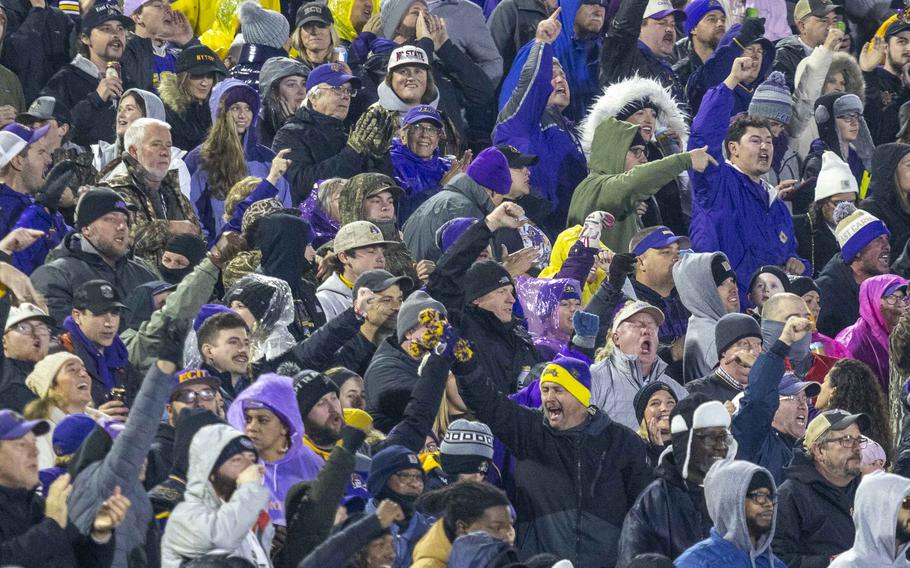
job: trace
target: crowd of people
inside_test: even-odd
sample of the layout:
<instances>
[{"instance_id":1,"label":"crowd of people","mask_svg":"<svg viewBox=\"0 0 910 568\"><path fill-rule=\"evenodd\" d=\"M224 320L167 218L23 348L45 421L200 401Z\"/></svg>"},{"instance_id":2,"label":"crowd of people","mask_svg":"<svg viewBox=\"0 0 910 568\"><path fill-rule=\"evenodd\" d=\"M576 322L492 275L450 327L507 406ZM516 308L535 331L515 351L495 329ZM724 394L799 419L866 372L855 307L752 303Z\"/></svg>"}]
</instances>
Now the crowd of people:
<instances>
[{"instance_id":1,"label":"crowd of people","mask_svg":"<svg viewBox=\"0 0 910 568\"><path fill-rule=\"evenodd\" d=\"M0 566L31 568L507 568L723 568L910 567L910 1L863 0L0 0L0 470Z\"/></svg>"}]
</instances>

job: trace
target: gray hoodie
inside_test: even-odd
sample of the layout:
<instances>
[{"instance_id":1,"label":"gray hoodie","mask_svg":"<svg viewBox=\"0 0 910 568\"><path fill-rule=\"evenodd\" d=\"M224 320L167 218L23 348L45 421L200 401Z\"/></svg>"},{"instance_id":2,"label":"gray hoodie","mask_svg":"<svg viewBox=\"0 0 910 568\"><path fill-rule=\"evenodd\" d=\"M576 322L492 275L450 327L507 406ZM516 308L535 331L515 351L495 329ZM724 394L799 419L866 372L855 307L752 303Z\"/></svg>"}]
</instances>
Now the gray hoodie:
<instances>
[{"instance_id":1,"label":"gray hoodie","mask_svg":"<svg viewBox=\"0 0 910 568\"><path fill-rule=\"evenodd\" d=\"M906 556L910 543L905 543L895 555L895 531L898 513L904 498L910 494L910 480L901 476L885 473L876 473L863 477L855 496L853 517L856 528L856 533L853 547L841 554L830 564L830 568L865 568L910 567Z\"/></svg>"},{"instance_id":2,"label":"gray hoodie","mask_svg":"<svg viewBox=\"0 0 910 568\"><path fill-rule=\"evenodd\" d=\"M725 540L731 543L743 552L748 551L752 566L755 566L755 560L762 555L768 555L768 566L776 566L771 546L776 525L777 505L774 506L774 513L770 531L761 538L757 548L753 547L747 524L745 513L745 505L746 493L754 475L760 471L765 473L772 486L772 493L777 494L777 489L770 472L766 469L746 461L736 460L723 460L714 464L705 476L704 485L707 510L714 524L714 531Z\"/></svg>"},{"instance_id":3,"label":"gray hoodie","mask_svg":"<svg viewBox=\"0 0 910 568\"><path fill-rule=\"evenodd\" d=\"M252 530L269 503L270 493L264 485L253 483L239 485L227 503L218 497L209 478L218 457L227 444L243 434L227 424L213 424L202 428L195 434L190 445L190 457L184 501L178 504L169 518L162 542L162 568L178 568L184 559L192 559L209 554L225 554L246 559L256 567L271 566L268 556L274 531L270 522L262 530Z\"/></svg>"},{"instance_id":4,"label":"gray hoodie","mask_svg":"<svg viewBox=\"0 0 910 568\"><path fill-rule=\"evenodd\" d=\"M673 268L673 278L681 300L691 314L685 339L683 369L684 381L688 382L705 376L711 372L718 363L715 340L715 327L718 320L727 313L713 278L711 267L712 259L716 256L727 258L721 251L714 253L693 253L682 256Z\"/></svg>"}]
</instances>

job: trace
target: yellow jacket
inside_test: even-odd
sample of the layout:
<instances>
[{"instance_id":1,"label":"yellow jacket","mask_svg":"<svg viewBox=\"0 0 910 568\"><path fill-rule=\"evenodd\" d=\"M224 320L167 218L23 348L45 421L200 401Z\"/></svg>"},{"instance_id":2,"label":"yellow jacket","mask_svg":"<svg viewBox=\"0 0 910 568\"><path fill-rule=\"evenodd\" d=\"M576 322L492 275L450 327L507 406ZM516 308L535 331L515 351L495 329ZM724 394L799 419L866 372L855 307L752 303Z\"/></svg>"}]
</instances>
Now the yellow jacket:
<instances>
[{"instance_id":1,"label":"yellow jacket","mask_svg":"<svg viewBox=\"0 0 910 568\"><path fill-rule=\"evenodd\" d=\"M570 249L578 240L582 229L582 225L576 225L566 229L557 236L552 248L549 265L540 272L539 278L554 278L559 272L568 256ZM603 270L598 268L596 272L596 276L593 281L583 281L582 300L582 306L586 305L590 299L596 292L602 282L607 275ZM606 250L610 250L606 246L600 243L601 247Z\"/></svg>"},{"instance_id":2,"label":"yellow jacket","mask_svg":"<svg viewBox=\"0 0 910 568\"><path fill-rule=\"evenodd\" d=\"M426 534L420 540L416 545L413 552L413 562L410 568L446 568L448 558L452 548L452 544L449 540L445 532L442 518L434 523Z\"/></svg>"},{"instance_id":3,"label":"yellow jacket","mask_svg":"<svg viewBox=\"0 0 910 568\"><path fill-rule=\"evenodd\" d=\"M237 32L238 26L238 9L243 0L175 0L171 5L172 9L178 10L186 16L196 35L199 36L200 42L212 49L218 56L224 59ZM260 0L261 7L281 13L280 0Z\"/></svg>"}]
</instances>

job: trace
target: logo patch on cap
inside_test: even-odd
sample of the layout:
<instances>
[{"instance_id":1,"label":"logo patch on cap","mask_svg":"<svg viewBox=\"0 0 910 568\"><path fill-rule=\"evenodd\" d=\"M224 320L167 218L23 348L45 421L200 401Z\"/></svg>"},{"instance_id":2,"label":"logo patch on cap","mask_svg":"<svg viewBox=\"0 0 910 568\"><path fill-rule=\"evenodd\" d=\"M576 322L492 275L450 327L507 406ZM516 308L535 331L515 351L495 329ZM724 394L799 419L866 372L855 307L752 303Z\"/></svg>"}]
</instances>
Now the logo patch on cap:
<instances>
[{"instance_id":1,"label":"logo patch on cap","mask_svg":"<svg viewBox=\"0 0 910 568\"><path fill-rule=\"evenodd\" d=\"M105 284L100 287L100 292L102 297L109 300L114 298L114 292L111 286Z\"/></svg>"},{"instance_id":2,"label":"logo patch on cap","mask_svg":"<svg viewBox=\"0 0 910 568\"><path fill-rule=\"evenodd\" d=\"M321 5L312 5L305 8L304 9L304 14L307 15L315 13L322 15L322 9Z\"/></svg>"},{"instance_id":3,"label":"logo patch on cap","mask_svg":"<svg viewBox=\"0 0 910 568\"><path fill-rule=\"evenodd\" d=\"M732 271L732 268L728 260L723 260L721 264L724 270L728 271Z\"/></svg>"},{"instance_id":4,"label":"logo patch on cap","mask_svg":"<svg viewBox=\"0 0 910 568\"><path fill-rule=\"evenodd\" d=\"M509 277L504 275L499 280L499 284L505 285L510 283L510 279Z\"/></svg>"},{"instance_id":5,"label":"logo patch on cap","mask_svg":"<svg viewBox=\"0 0 910 568\"><path fill-rule=\"evenodd\" d=\"M213 63L215 62L215 58L208 54L203 54L197 54L194 59L198 62L204 62Z\"/></svg>"},{"instance_id":6,"label":"logo patch on cap","mask_svg":"<svg viewBox=\"0 0 910 568\"><path fill-rule=\"evenodd\" d=\"M115 207L120 208L126 209L127 207L126 203L125 202L121 200L122 201L116 201L114 204Z\"/></svg>"},{"instance_id":7,"label":"logo patch on cap","mask_svg":"<svg viewBox=\"0 0 910 568\"><path fill-rule=\"evenodd\" d=\"M207 378L208 374L205 370L201 369L190 369L178 375L178 381L181 383L191 380L196 379Z\"/></svg>"},{"instance_id":8,"label":"logo patch on cap","mask_svg":"<svg viewBox=\"0 0 910 568\"><path fill-rule=\"evenodd\" d=\"M239 437L239 444L249 451L256 451L255 446L251 440L245 436Z\"/></svg>"},{"instance_id":9,"label":"logo patch on cap","mask_svg":"<svg viewBox=\"0 0 910 568\"><path fill-rule=\"evenodd\" d=\"M419 460L417 456L413 454L408 454L408 462L412 464L419 465Z\"/></svg>"}]
</instances>

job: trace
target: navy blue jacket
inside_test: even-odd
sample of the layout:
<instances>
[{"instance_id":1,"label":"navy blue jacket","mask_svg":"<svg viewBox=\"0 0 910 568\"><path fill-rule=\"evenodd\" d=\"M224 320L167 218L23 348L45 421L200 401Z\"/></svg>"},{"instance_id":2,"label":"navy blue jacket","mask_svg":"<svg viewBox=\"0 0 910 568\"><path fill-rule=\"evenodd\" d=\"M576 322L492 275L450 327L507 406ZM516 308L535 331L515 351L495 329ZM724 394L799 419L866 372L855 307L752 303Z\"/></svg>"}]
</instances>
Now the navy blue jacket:
<instances>
[{"instance_id":1,"label":"navy blue jacket","mask_svg":"<svg viewBox=\"0 0 910 568\"><path fill-rule=\"evenodd\" d=\"M0 183L0 236L4 236L12 230L25 210L35 202L30 195L17 192L4 183Z\"/></svg>"},{"instance_id":2,"label":"navy blue jacket","mask_svg":"<svg viewBox=\"0 0 910 568\"><path fill-rule=\"evenodd\" d=\"M776 484L780 485L784 478L784 468L791 462L795 439L774 429L771 425L779 404L778 387L785 370L784 361L789 351L789 346L778 340L769 351L761 354L749 374L749 382L740 403L739 411L732 418L731 431L738 444L737 459L749 461L768 469L774 478Z\"/></svg>"}]
</instances>

